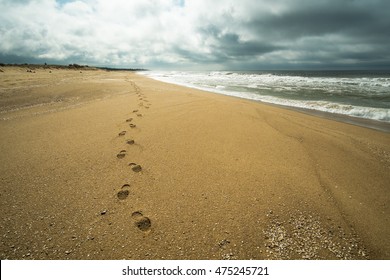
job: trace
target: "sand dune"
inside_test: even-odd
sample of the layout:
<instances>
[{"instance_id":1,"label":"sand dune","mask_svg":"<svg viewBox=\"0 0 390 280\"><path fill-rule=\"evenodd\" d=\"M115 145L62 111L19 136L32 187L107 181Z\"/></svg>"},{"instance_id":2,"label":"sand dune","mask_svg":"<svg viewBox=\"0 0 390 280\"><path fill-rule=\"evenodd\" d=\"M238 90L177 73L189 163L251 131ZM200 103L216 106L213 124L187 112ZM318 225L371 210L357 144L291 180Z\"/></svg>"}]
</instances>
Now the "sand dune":
<instances>
[{"instance_id":1,"label":"sand dune","mask_svg":"<svg viewBox=\"0 0 390 280\"><path fill-rule=\"evenodd\" d=\"M262 104L162 83L130 72L109 72L98 70L37 69L32 73L23 68L3 67L0 76L0 142L1 248L1 259L302 259L389 259L390 245L389 199L390 165L390 134Z\"/></svg>"}]
</instances>

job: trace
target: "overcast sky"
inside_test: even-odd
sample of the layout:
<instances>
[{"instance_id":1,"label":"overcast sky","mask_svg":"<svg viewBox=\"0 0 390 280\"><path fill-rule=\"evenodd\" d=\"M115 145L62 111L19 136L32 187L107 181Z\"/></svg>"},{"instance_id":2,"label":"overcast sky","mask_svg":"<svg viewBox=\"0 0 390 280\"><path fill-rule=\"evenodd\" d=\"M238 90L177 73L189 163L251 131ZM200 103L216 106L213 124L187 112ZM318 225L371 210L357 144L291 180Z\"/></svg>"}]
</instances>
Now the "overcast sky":
<instances>
[{"instance_id":1,"label":"overcast sky","mask_svg":"<svg viewBox=\"0 0 390 280\"><path fill-rule=\"evenodd\" d=\"M238 0L234 1L202 0L47 0L0 0L0 63L73 63L104 66L162 69L232 69L332 69L390 68L390 0Z\"/></svg>"}]
</instances>

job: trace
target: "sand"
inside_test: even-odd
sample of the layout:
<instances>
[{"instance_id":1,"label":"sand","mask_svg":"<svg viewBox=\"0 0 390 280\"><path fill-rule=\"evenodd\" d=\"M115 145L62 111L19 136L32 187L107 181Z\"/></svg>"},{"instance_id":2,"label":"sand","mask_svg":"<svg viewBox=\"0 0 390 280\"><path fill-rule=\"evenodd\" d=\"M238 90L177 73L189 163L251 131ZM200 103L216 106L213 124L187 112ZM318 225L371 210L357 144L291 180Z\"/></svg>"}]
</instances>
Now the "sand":
<instances>
[{"instance_id":1,"label":"sand","mask_svg":"<svg viewBox=\"0 0 390 280\"><path fill-rule=\"evenodd\" d=\"M390 188L390 134L263 104L158 82L132 72L92 70L40 68L31 73L20 67L2 67L0 74L0 185L1 207L0 230L1 234L0 259L390 259L390 213L389 208Z\"/></svg>"}]
</instances>

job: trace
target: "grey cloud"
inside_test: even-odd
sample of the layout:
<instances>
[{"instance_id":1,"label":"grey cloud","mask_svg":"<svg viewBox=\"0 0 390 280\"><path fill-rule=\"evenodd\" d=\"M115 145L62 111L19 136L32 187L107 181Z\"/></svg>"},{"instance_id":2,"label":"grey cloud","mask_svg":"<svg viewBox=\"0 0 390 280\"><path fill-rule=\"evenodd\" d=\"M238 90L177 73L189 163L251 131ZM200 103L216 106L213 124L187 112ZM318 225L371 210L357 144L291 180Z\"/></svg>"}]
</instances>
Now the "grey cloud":
<instances>
[{"instance_id":1,"label":"grey cloud","mask_svg":"<svg viewBox=\"0 0 390 280\"><path fill-rule=\"evenodd\" d=\"M222 36L219 41L219 45L215 46L221 50L225 51L228 56L233 57L246 57L251 56L262 55L282 48L275 46L259 41L245 41L243 42L239 40L239 35L229 33Z\"/></svg>"},{"instance_id":2,"label":"grey cloud","mask_svg":"<svg viewBox=\"0 0 390 280\"><path fill-rule=\"evenodd\" d=\"M258 35L266 35L271 38L276 39L281 39L285 38L292 39L308 36L321 36L327 34L335 34L340 33L348 35L361 36L373 35L381 37L385 36L384 30L389 27L389 20L383 12L383 9L390 8L386 1L377 1L381 3L376 6L368 4L365 5L357 4L357 1L330 1L317 3L317 1L311 1L311 4L306 4L306 1L297 1L297 5L292 5L285 11L279 14L268 14L257 17L252 17L246 23L246 28L250 29Z\"/></svg>"},{"instance_id":3,"label":"grey cloud","mask_svg":"<svg viewBox=\"0 0 390 280\"><path fill-rule=\"evenodd\" d=\"M390 58L386 49L390 49L390 40L386 30L390 30L390 21L385 11L389 11L389 1L375 1L369 4L362 1L329 1L324 2L311 1L311 5L305 1L299 1L302 5L291 6L281 14L268 14L258 18L253 17L246 21L245 26L258 37L271 42L278 42L291 52L295 52L302 61L310 62L314 57L318 60L322 59L324 64L334 63L343 60L352 59L357 63L364 63L371 58L375 60L380 57L390 63ZM299 46L308 49L309 53L304 58L295 45L305 38L314 38L305 46ZM339 39L336 43L329 34ZM338 44L333 49L328 47L334 44ZM359 48L364 46L363 50L359 52ZM350 49L349 53L343 50Z\"/></svg>"},{"instance_id":4,"label":"grey cloud","mask_svg":"<svg viewBox=\"0 0 390 280\"><path fill-rule=\"evenodd\" d=\"M228 60L240 60L248 58L251 58L282 49L282 47L274 45L258 40L251 40L245 41L241 39L239 34L231 32L224 32L218 27L214 25L210 25L203 27L199 28L199 32L203 38L204 41L210 41L208 47L213 50L212 62L225 62ZM185 56L189 57L192 55L187 51Z\"/></svg>"},{"instance_id":5,"label":"grey cloud","mask_svg":"<svg viewBox=\"0 0 390 280\"><path fill-rule=\"evenodd\" d=\"M318 8L311 10L303 10L291 11L285 14L257 20L250 23L256 27L260 27L259 33L267 33L276 34L280 37L289 38L293 38L305 36L317 36L325 34L343 32L362 24L363 23L371 20L371 16L367 13L338 10L325 10Z\"/></svg>"},{"instance_id":6,"label":"grey cloud","mask_svg":"<svg viewBox=\"0 0 390 280\"><path fill-rule=\"evenodd\" d=\"M390 68L390 38L388 34L390 27L390 19L388 15L390 8L390 1L384 0L365 1L361 0L276 0L272 1L244 0L237 2L200 0L190 1L135 1L116 0L109 3L103 0L63 1L46 0L41 2L24 0L12 1L0 0L0 38L0 59L4 61L20 58L36 61L40 59L45 60L93 64L126 67L149 67L182 68L205 67L251 69L255 68L330 67L381 67Z\"/></svg>"}]
</instances>

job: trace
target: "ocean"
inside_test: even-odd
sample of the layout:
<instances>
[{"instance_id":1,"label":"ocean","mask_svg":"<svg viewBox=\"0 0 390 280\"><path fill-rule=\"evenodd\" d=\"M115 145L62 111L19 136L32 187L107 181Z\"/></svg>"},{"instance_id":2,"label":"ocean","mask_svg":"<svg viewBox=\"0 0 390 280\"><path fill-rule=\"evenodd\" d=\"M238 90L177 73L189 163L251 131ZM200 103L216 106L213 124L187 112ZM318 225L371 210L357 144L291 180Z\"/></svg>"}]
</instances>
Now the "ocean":
<instances>
[{"instance_id":1,"label":"ocean","mask_svg":"<svg viewBox=\"0 0 390 280\"><path fill-rule=\"evenodd\" d=\"M279 105L349 116L377 121L390 124L390 71L146 71L142 74L157 80L232 96Z\"/></svg>"}]
</instances>

